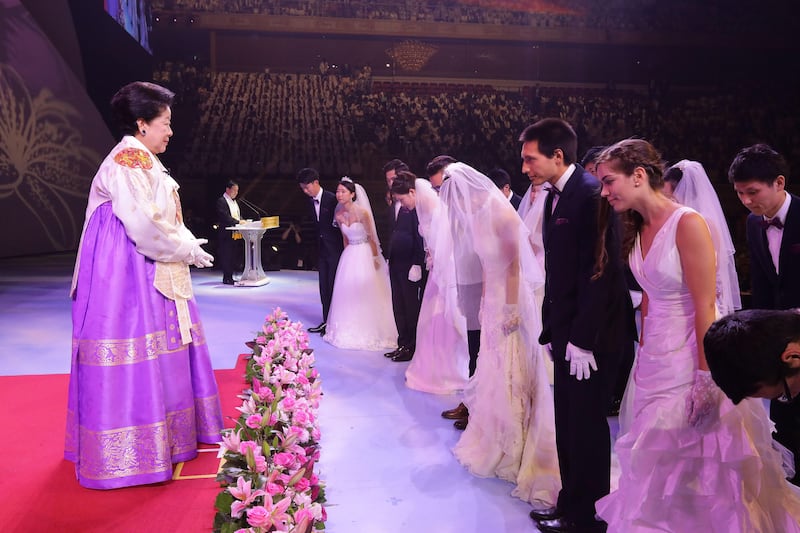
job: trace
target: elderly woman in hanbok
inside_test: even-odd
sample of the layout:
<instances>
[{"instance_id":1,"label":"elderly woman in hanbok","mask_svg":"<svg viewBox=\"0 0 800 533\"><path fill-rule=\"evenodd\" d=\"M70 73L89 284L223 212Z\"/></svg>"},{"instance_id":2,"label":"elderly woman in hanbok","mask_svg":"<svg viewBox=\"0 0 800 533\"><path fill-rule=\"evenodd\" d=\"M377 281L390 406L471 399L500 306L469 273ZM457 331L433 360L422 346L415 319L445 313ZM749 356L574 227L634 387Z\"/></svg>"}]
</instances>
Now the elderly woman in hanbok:
<instances>
[{"instance_id":1,"label":"elderly woman in hanbok","mask_svg":"<svg viewBox=\"0 0 800 533\"><path fill-rule=\"evenodd\" d=\"M120 89L110 102L124 136L102 163L92 182L71 290L73 327L72 357L67 419L65 457L75 463L78 482L87 488L106 489L167 481L172 477L172 464L197 457L197 443L217 443L223 426L219 398L206 343L192 291L189 266L210 267L213 258L200 247L207 241L196 238L183 223L177 184L156 156L165 151L172 133L170 122L173 93L153 83L135 82Z\"/></svg>"}]
</instances>

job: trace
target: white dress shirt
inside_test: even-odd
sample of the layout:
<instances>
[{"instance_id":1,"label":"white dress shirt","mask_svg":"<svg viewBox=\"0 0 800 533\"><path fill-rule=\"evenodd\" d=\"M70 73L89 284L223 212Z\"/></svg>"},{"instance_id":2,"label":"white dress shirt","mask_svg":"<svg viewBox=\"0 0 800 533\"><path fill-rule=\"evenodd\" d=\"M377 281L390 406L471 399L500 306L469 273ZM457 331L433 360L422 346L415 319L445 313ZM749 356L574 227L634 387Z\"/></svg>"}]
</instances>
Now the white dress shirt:
<instances>
[{"instance_id":1,"label":"white dress shirt","mask_svg":"<svg viewBox=\"0 0 800 533\"><path fill-rule=\"evenodd\" d=\"M766 235L768 243L769 250L773 264L777 273L779 273L779 265L780 251L783 232L783 229L775 226L769 226L766 231ZM771 220L776 218L785 224L791 201L790 195L786 192L783 204L773 218L762 217L766 221Z\"/></svg>"}]
</instances>

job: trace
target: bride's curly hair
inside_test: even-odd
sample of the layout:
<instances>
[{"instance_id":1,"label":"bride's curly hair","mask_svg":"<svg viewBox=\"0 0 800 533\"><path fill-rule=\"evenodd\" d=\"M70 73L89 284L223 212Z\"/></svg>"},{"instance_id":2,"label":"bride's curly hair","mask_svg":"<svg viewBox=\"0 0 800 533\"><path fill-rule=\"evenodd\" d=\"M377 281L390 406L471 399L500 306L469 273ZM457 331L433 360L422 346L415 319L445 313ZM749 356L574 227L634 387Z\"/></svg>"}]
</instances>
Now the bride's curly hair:
<instances>
[{"instance_id":1,"label":"bride's curly hair","mask_svg":"<svg viewBox=\"0 0 800 533\"><path fill-rule=\"evenodd\" d=\"M662 190L664 183L664 163L660 154L653 145L642 139L626 139L608 147L598 155L596 161L598 165L602 163L609 165L615 170L629 176L633 174L636 168L642 168L647 174L650 187L655 190ZM621 252L623 260L627 261L630 253L634 246L636 236L640 231L643 224L643 217L632 209L621 213L623 228ZM603 201L598 212L598 244L595 269L600 275L608 261L605 244L609 218L614 214L608 202Z\"/></svg>"}]
</instances>

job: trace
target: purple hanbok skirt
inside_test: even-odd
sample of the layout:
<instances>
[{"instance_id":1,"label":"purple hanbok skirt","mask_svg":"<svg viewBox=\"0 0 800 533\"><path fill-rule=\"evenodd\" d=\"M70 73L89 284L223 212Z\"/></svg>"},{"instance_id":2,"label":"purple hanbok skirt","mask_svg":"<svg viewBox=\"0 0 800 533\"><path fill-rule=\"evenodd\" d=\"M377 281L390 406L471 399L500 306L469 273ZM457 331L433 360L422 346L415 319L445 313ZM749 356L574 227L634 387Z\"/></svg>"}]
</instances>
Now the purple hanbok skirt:
<instances>
[{"instance_id":1,"label":"purple hanbok skirt","mask_svg":"<svg viewBox=\"0 0 800 533\"><path fill-rule=\"evenodd\" d=\"M113 213L111 203L104 203L92 214L83 237L77 286L72 308L73 322L72 358L69 391L65 451L65 458L74 462L79 483L87 488L106 489L167 481L172 477L172 464L197 457L197 442L213 444L219 441L223 425L218 391L195 301L189 301L192 343L182 345L175 303L154 289L155 263L136 251L121 222Z\"/></svg>"}]
</instances>

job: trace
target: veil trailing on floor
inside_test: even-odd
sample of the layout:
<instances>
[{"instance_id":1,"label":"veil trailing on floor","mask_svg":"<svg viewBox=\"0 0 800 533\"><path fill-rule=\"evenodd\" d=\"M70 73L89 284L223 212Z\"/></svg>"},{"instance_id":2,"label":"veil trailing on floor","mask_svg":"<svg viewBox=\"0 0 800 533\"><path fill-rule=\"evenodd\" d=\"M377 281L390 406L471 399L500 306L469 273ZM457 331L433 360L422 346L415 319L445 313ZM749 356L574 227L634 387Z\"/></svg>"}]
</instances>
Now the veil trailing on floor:
<instances>
[{"instance_id":1,"label":"veil trailing on floor","mask_svg":"<svg viewBox=\"0 0 800 533\"><path fill-rule=\"evenodd\" d=\"M534 256L528 230L508 200L489 178L465 163L453 163L446 167L439 197L447 210L447 224L441 223L436 231L450 231L460 302L465 314L479 308L478 327L481 331L481 344L476 371L465 390L464 401L470 412L469 425L454 449L455 456L475 475L500 477L516 484L513 495L536 505L552 505L560 488L560 481L555 443L553 401L545 369L543 348L537 343L541 328L541 313L533 294L544 284L544 273Z\"/></svg>"}]
</instances>

